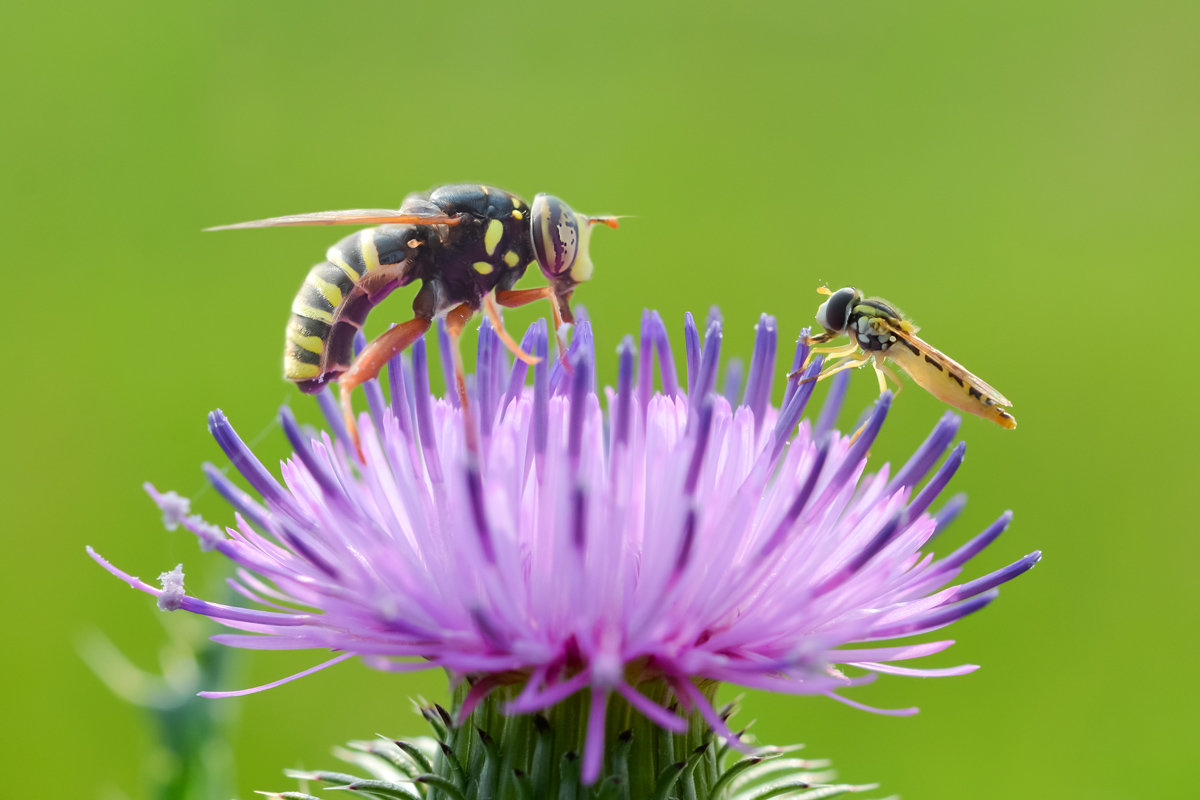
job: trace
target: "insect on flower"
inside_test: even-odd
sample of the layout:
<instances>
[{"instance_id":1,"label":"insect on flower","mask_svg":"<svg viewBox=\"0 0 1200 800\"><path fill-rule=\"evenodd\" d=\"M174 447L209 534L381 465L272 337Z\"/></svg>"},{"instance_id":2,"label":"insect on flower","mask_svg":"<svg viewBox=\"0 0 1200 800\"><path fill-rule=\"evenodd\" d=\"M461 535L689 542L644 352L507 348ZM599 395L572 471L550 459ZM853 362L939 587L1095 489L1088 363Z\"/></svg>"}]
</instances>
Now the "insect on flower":
<instances>
[{"instance_id":1,"label":"insect on flower","mask_svg":"<svg viewBox=\"0 0 1200 800\"><path fill-rule=\"evenodd\" d=\"M588 252L591 225L598 223L617 228L616 217L591 217L578 214L557 197L538 193L530 207L514 193L478 184L454 184L407 196L399 210L373 209L330 211L271 218L212 228L208 230L311 225L375 225L342 239L327 251L325 260L312 267L295 298L286 330L283 376L307 393L317 393L328 381L337 380L347 428L358 443L351 400L352 389L376 376L386 362L425 333L435 318L445 317L452 342L460 396L465 396L458 340L467 321L482 308L506 347L527 364L536 362L505 332L497 306L517 307L545 298L551 300L556 333L574 318L568 304L576 285L591 278L593 268ZM370 311L391 292L416 280L422 284L413 301L414 318L381 334L354 358L353 341ZM512 289L528 267L536 263L550 282L541 289ZM566 349L560 337L560 353Z\"/></svg>"},{"instance_id":2,"label":"insect on flower","mask_svg":"<svg viewBox=\"0 0 1200 800\"><path fill-rule=\"evenodd\" d=\"M593 330L582 313L569 349L570 373L560 362L511 363L489 322L480 331L470 406L456 406L430 393L425 339L389 363L390 402L374 380L366 385L371 413L360 416L364 459L353 463L336 408L327 408L332 435L302 429L286 406L279 421L295 452L273 475L218 411L210 415L210 430L254 494L210 464L204 474L236 511L229 529L209 524L176 495L149 488L169 527L182 527L236 566L237 603L209 602L185 590L181 568L165 573L161 590L89 552L112 575L157 598L160 608L200 614L231 629L214 640L248 649L334 651L331 659L292 678L354 658L385 672L442 668L461 689L460 723L485 704L511 716L540 712L570 721L583 782L592 785L615 760L628 719L640 718L689 742L700 728L745 749L714 701L719 682L861 704L841 695L878 674L935 677L970 673L974 665L922 666L922 660L952 646L952 639L911 641L988 606L1003 585L1037 564L1037 551L973 580L959 580L965 566L1008 527L1010 512L959 547L934 554L934 540L964 507L961 496L933 506L964 460L965 443L954 444L959 418L948 412L900 469L866 472L868 454L884 422L892 397L885 393L853 439L835 429L847 378L835 381L818 416L804 417L816 383L790 381L779 408L771 404L778 340L774 318L761 316L745 381L717 390L723 332L719 318L709 318L703 337L690 315L685 323L686 373L678 375L666 328L657 312L645 312L639 338L625 337L618 351L616 386L598 388ZM527 352L549 356L547 324L537 319L520 342ZM205 697L238 696L277 686L291 677L248 689L205 691ZM470 414L480 432L478 453L469 449L462 417ZM803 364L809 347L802 336L791 363ZM531 747L520 737L522 771ZM645 769L631 755L629 771ZM667 749L670 764L684 751Z\"/></svg>"},{"instance_id":3,"label":"insect on flower","mask_svg":"<svg viewBox=\"0 0 1200 800\"><path fill-rule=\"evenodd\" d=\"M820 380L871 361L877 376L881 393L886 391L889 377L898 387L902 385L897 375L884 364L884 359L890 359L903 369L917 384L942 401L961 410L993 421L1007 429L1014 429L1018 423L1005 409L1013 404L995 389L916 335L919 329L898 310L882 298L867 298L856 288L848 287L832 292L823 286L816 291L830 298L819 306L815 319L826 329L824 333L809 340L813 344L821 344L843 335L849 336L850 342L841 346L812 348L809 358L818 353L829 354L830 360L814 380ZM799 374L802 369L789 374L789 379Z\"/></svg>"}]
</instances>

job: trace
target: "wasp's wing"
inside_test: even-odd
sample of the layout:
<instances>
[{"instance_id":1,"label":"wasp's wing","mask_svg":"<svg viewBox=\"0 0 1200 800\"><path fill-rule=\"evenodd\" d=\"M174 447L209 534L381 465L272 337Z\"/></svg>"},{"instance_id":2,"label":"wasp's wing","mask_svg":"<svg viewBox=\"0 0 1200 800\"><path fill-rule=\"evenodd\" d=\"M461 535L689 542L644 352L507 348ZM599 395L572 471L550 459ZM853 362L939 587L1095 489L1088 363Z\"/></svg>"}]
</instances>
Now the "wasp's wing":
<instances>
[{"instance_id":1,"label":"wasp's wing","mask_svg":"<svg viewBox=\"0 0 1200 800\"><path fill-rule=\"evenodd\" d=\"M403 212L392 209L354 209L352 210L329 211L276 217L253 221L207 228L208 231L281 226L346 225L411 224L422 225L457 225L460 221L460 216L431 213L421 213Z\"/></svg>"},{"instance_id":2,"label":"wasp's wing","mask_svg":"<svg viewBox=\"0 0 1200 800\"><path fill-rule=\"evenodd\" d=\"M888 321L888 330L909 345L909 353L914 347L919 354L912 354L935 367L940 367L947 374L960 380L969 387L972 387L997 406L1011 407L1013 403L991 386L967 370L960 364L915 335L911 327L904 325L899 320L895 322ZM893 357L889 349L889 357L891 357L903 366L903 362ZM901 348L905 345L898 343Z\"/></svg>"}]
</instances>

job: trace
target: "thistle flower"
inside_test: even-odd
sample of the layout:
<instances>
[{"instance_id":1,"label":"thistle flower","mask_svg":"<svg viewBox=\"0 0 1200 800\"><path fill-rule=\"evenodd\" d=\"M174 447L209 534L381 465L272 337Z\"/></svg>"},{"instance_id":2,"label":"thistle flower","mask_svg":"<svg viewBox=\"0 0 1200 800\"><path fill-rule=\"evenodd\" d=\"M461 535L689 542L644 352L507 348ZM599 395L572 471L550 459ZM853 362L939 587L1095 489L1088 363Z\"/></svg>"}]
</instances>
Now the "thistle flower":
<instances>
[{"instance_id":1,"label":"thistle flower","mask_svg":"<svg viewBox=\"0 0 1200 800\"><path fill-rule=\"evenodd\" d=\"M802 420L821 360L787 386L780 409L771 406L777 339L774 318L762 316L743 390L731 364L723 391L716 392L722 323L711 315L703 339L690 314L685 321L686 380L679 382L665 327L657 313L645 312L639 345L627 336L618 349L618 386L597 391L590 323L582 316L568 355L570 369L549 360L545 322L530 326L521 347L542 357L528 386L526 364L512 363L486 321L481 330L466 424L477 426L478 452L469 449L457 397L431 397L424 341L389 365L390 402L376 381L365 387L370 411L359 418L364 460L358 461L329 393L319 398L333 434L304 432L286 407L279 420L295 451L276 479L249 450L220 411L210 414L211 433L260 498L243 493L211 463L203 468L212 485L236 510L236 524L223 532L190 514L177 495L150 490L169 524L181 524L238 566L231 583L247 602L238 606L207 602L184 592L181 574L170 573L161 591L92 554L100 564L133 587L239 632L213 637L226 645L254 649L329 649L337 657L265 687L207 695L228 696L265 689L354 657L377 669L401 672L440 667L459 685L459 720L487 701L509 714L550 713L567 702L579 710L583 782L596 781L615 738L614 708L679 736L695 723L744 748L713 701L718 683L797 694L820 694L857 706L841 693L879 674L930 676L964 675L977 667L924 668L910 663L947 649L952 640L908 642L907 638L940 629L992 602L1000 585L1030 568L1041 557L1037 551L975 581L955 582L965 564L1007 528L1009 513L950 554L937 559L926 546L963 508L961 496L929 510L964 458L962 442L933 470L957 432L958 418L948 413L902 468L865 474L866 458L891 403L885 393L853 436L833 429L848 377L835 379L819 416ZM794 355L793 370L808 356L803 335Z\"/></svg>"}]
</instances>

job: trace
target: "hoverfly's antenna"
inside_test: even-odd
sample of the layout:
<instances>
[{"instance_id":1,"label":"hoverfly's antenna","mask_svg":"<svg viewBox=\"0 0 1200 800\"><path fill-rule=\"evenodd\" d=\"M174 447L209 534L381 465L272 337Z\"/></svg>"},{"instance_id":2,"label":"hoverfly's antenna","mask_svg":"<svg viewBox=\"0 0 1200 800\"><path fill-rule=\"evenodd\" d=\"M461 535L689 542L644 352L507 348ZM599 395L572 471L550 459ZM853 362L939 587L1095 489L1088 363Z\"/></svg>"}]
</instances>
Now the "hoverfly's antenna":
<instances>
[{"instance_id":1,"label":"hoverfly's antenna","mask_svg":"<svg viewBox=\"0 0 1200 800\"><path fill-rule=\"evenodd\" d=\"M614 229L618 229L618 220L622 218L628 218L629 215L623 215L619 216L613 215L608 216L587 217L588 224L602 224Z\"/></svg>"},{"instance_id":2,"label":"hoverfly's antenna","mask_svg":"<svg viewBox=\"0 0 1200 800\"><path fill-rule=\"evenodd\" d=\"M816 289L817 293L826 296L832 296L833 292L826 286L821 286Z\"/></svg>"}]
</instances>

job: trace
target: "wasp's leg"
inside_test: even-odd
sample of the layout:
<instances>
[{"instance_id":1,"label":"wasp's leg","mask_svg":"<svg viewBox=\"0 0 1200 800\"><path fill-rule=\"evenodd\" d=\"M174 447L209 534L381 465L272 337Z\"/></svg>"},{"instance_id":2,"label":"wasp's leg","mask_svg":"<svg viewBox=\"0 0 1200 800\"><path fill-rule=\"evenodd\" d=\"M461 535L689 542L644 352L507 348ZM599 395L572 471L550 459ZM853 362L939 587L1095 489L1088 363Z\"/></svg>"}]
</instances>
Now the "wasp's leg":
<instances>
[{"instance_id":1,"label":"wasp's leg","mask_svg":"<svg viewBox=\"0 0 1200 800\"><path fill-rule=\"evenodd\" d=\"M362 453L352 405L352 392L355 387L375 377L391 357L405 349L428 330L432 320L418 317L390 329L369 343L359 354L348 369L338 379L340 401L347 429L361 459Z\"/></svg>"},{"instance_id":2,"label":"wasp's leg","mask_svg":"<svg viewBox=\"0 0 1200 800\"><path fill-rule=\"evenodd\" d=\"M455 374L456 386L462 410L466 444L469 453L478 453L477 440L466 389L465 371L460 349L460 340L463 329L476 311L470 305L463 303L450 310L446 316L446 324L451 343L451 350Z\"/></svg>"},{"instance_id":3,"label":"wasp's leg","mask_svg":"<svg viewBox=\"0 0 1200 800\"><path fill-rule=\"evenodd\" d=\"M494 297L490 294L483 298L483 309L501 340L515 357L528 364L537 364L541 359L525 352L515 340L510 336L506 330Z\"/></svg>"},{"instance_id":4,"label":"wasp's leg","mask_svg":"<svg viewBox=\"0 0 1200 800\"><path fill-rule=\"evenodd\" d=\"M567 345L563 331L564 320L552 286L538 289L496 291L496 302L505 307L519 307L536 301L545 298L550 300L554 324L554 329L560 358L566 367L566 359Z\"/></svg>"},{"instance_id":5,"label":"wasp's leg","mask_svg":"<svg viewBox=\"0 0 1200 800\"><path fill-rule=\"evenodd\" d=\"M856 342L851 342L845 345L825 348L812 348L801 367L787 375L787 381L801 374L807 367L816 354L828 354L831 360L838 359L843 359L854 356L859 347ZM822 375L818 376L818 380L826 376L823 371ZM858 362L862 364L863 358ZM831 364L825 368L830 369Z\"/></svg>"}]
</instances>

